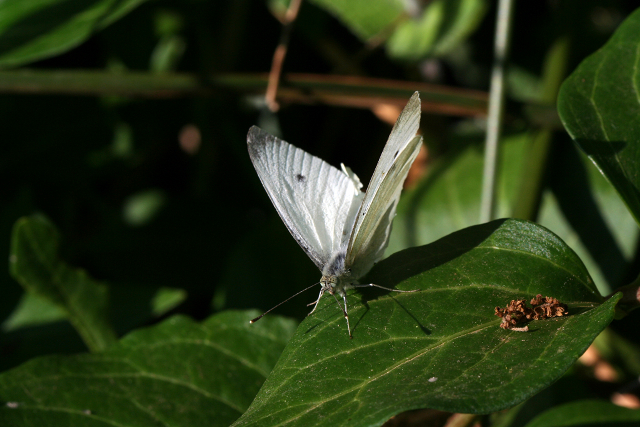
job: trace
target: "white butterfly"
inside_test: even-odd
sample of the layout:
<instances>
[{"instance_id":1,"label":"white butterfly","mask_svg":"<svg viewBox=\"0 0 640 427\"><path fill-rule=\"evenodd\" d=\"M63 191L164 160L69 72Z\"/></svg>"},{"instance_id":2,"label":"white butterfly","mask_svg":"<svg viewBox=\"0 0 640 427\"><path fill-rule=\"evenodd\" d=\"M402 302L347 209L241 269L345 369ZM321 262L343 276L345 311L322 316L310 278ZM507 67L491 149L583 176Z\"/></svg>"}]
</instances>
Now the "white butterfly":
<instances>
[{"instance_id":1,"label":"white butterfly","mask_svg":"<svg viewBox=\"0 0 640 427\"><path fill-rule=\"evenodd\" d=\"M254 126L248 132L247 143L251 160L265 189L281 218L294 238L320 270L322 274L320 294L310 314L314 312L320 299L325 292L343 297L344 304L343 313L347 321L349 336L352 337L347 313L346 290L355 287L381 286L373 284L358 284L357 280L367 273L382 256L387 246L393 218L403 184L410 168L420 149L422 138L416 135L419 127L421 104L418 92L415 92L397 120L379 160L366 192L361 191L362 184L356 175L342 164L342 171L324 161ZM261 316L251 321L257 321Z\"/></svg>"}]
</instances>

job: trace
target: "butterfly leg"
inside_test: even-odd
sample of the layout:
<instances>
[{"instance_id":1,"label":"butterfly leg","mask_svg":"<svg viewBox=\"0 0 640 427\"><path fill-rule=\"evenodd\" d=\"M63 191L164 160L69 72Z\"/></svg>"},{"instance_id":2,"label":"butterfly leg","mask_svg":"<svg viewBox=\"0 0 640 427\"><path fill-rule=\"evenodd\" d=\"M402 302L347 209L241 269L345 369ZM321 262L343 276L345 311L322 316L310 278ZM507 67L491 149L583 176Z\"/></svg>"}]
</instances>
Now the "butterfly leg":
<instances>
[{"instance_id":1,"label":"butterfly leg","mask_svg":"<svg viewBox=\"0 0 640 427\"><path fill-rule=\"evenodd\" d=\"M308 315L311 315L315 310L319 302L325 291L323 287L320 291L319 295L317 300L308 304L307 306L314 305L313 309L312 310Z\"/></svg>"},{"instance_id":2,"label":"butterfly leg","mask_svg":"<svg viewBox=\"0 0 640 427\"><path fill-rule=\"evenodd\" d=\"M351 333L348 315L347 310L346 293L341 293L343 298L344 304L344 308L341 306L336 296L335 297L335 292L330 292L336 301L336 302L343 312L343 314L346 320L350 339L352 339L353 338Z\"/></svg>"}]
</instances>

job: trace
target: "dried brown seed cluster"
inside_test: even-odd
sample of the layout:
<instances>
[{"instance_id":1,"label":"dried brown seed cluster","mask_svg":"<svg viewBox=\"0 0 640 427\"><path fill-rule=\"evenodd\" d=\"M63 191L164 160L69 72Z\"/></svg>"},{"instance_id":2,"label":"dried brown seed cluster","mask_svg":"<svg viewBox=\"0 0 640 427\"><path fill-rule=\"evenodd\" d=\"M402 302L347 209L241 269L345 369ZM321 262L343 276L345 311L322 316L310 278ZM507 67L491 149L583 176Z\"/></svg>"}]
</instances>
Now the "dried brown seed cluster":
<instances>
[{"instance_id":1,"label":"dried brown seed cluster","mask_svg":"<svg viewBox=\"0 0 640 427\"><path fill-rule=\"evenodd\" d=\"M566 316L568 313L568 309L567 305L560 302L555 298L549 297L544 297L540 293L530 301L531 307L527 307L525 299L513 300L503 310L499 307L495 307L495 315L501 317L502 321L500 325L500 328L517 331L528 331L526 324L532 320L538 320L556 317Z\"/></svg>"}]
</instances>

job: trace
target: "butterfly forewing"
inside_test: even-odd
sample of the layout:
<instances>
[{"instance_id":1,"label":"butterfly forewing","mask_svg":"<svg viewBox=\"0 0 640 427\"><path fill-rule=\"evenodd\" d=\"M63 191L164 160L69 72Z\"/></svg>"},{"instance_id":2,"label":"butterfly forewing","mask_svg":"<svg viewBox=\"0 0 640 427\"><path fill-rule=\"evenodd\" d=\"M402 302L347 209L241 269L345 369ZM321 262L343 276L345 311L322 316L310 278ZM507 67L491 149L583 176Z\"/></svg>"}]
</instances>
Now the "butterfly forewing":
<instances>
[{"instance_id":1,"label":"butterfly forewing","mask_svg":"<svg viewBox=\"0 0 640 427\"><path fill-rule=\"evenodd\" d=\"M277 211L291 234L321 271L332 255L341 250L346 250L346 243L354 222L354 218L363 195L352 179L341 171L318 158L254 126L249 131L247 140L250 157L262 183Z\"/></svg>"},{"instance_id":2,"label":"butterfly forewing","mask_svg":"<svg viewBox=\"0 0 640 427\"><path fill-rule=\"evenodd\" d=\"M418 153L423 138L416 136L419 127L421 107L419 96L417 91L411 98L395 124L368 186L365 196L357 215L347 250L346 266L351 269L352 274L356 279L367 273L374 263L381 258L387 246L391 226L402 187L410 168Z\"/></svg>"}]
</instances>

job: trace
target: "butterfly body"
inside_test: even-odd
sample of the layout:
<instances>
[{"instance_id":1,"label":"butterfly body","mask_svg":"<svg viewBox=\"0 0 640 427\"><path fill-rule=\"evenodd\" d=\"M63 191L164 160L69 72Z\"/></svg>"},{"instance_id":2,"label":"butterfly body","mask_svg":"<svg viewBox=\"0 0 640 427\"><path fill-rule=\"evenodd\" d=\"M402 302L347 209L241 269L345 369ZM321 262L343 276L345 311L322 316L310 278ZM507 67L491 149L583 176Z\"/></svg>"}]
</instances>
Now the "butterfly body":
<instances>
[{"instance_id":1,"label":"butterfly body","mask_svg":"<svg viewBox=\"0 0 640 427\"><path fill-rule=\"evenodd\" d=\"M351 335L347 313L346 290L354 287L379 286L372 284L358 284L357 280L364 276L382 256L386 248L396 207L404 181L421 145L421 137L416 136L420 117L420 100L417 91L412 97L396 122L365 193L361 191L362 185L358 177L348 168L342 165L341 170L306 152L254 126L249 130L247 141L251 160L266 191L284 223L296 241L319 269L322 275L320 280L321 290L311 315L324 293L342 297L344 304L343 312Z\"/></svg>"}]
</instances>

